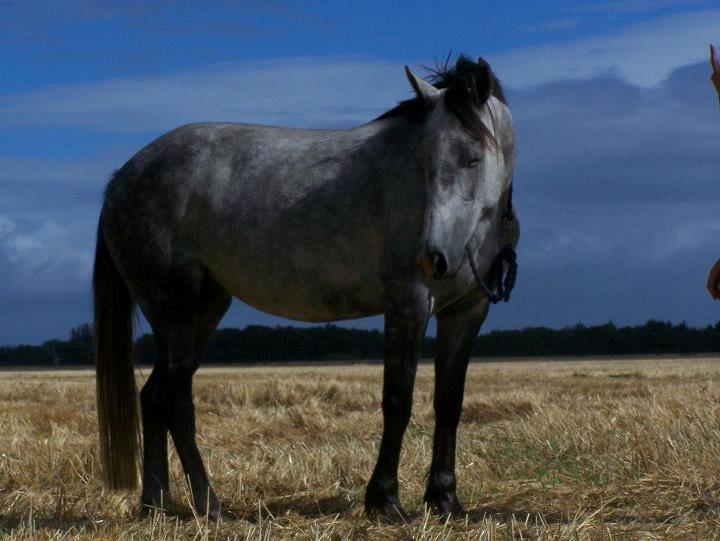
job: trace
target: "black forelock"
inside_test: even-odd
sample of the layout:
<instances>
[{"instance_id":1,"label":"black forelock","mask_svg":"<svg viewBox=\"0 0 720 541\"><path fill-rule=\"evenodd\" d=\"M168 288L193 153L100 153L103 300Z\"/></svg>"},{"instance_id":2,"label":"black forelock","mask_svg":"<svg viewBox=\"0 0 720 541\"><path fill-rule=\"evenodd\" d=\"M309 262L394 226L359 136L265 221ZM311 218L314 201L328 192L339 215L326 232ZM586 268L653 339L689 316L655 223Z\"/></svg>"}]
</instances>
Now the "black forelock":
<instances>
[{"instance_id":1,"label":"black forelock","mask_svg":"<svg viewBox=\"0 0 720 541\"><path fill-rule=\"evenodd\" d=\"M428 80L434 86L439 89L447 89L464 81L465 79L473 74L475 69L480 64L472 61L466 54L460 54L457 59L454 66L451 66L451 59L450 55L443 61L437 63L432 67L424 66L424 69L429 73ZM493 81L493 95L503 103L507 105L503 88L499 80L491 70L491 74ZM480 62L485 62L481 58Z\"/></svg>"},{"instance_id":2,"label":"black forelock","mask_svg":"<svg viewBox=\"0 0 720 541\"><path fill-rule=\"evenodd\" d=\"M429 73L428 82L439 89L446 89L445 106L456 116L463 126L472 136L485 143L493 139L489 131L481 119L471 93L476 87L475 77L478 69L482 66L486 66L492 83L492 95L507 105L501 84L484 61L474 62L466 55L460 54L457 59L454 66L450 66L450 55L444 61L431 68L424 67ZM394 108L377 117L376 120L380 120L402 116L411 122L421 122L426 119L429 111L425 103L420 98L416 97L401 102Z\"/></svg>"}]
</instances>

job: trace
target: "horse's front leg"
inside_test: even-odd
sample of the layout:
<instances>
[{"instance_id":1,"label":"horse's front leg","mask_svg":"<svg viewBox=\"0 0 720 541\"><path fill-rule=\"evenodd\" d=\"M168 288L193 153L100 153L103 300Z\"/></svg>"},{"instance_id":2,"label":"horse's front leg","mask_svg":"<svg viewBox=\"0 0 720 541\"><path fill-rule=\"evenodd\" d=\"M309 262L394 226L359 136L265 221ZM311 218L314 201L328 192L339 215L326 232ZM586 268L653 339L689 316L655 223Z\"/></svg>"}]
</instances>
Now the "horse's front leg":
<instances>
[{"instance_id":1,"label":"horse's front leg","mask_svg":"<svg viewBox=\"0 0 720 541\"><path fill-rule=\"evenodd\" d=\"M411 415L413 390L418 359L429 315L429 300L426 292L419 292L393 304L385 314L385 327L384 377L382 407L384 426L377 463L366 490L365 507L369 516L378 515L393 520L407 520L407 515L400 503L398 493L398 467L403 436Z\"/></svg>"},{"instance_id":2,"label":"horse's front leg","mask_svg":"<svg viewBox=\"0 0 720 541\"><path fill-rule=\"evenodd\" d=\"M450 515L458 516L464 512L456 494L455 461L457 428L461 414L467 365L477 335L488 311L488 300L468 299L437 314L438 325L436 346L434 407L436 419L433 446L433 455L427 487L424 500L429 506L445 516Z\"/></svg>"}]
</instances>

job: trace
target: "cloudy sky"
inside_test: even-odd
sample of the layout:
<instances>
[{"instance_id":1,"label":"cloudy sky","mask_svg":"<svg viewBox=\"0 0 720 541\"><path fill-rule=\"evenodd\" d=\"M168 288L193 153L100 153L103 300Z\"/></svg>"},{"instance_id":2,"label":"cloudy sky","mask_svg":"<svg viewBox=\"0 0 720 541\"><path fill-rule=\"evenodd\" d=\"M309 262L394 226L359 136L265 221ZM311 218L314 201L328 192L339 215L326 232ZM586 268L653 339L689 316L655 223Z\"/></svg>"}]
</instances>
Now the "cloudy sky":
<instances>
[{"instance_id":1,"label":"cloudy sky","mask_svg":"<svg viewBox=\"0 0 720 541\"><path fill-rule=\"evenodd\" d=\"M365 122L411 94L401 68L406 63L418 70L453 51L486 57L506 86L520 139L515 198L523 227L519 282L512 302L493 309L485 329L601 323L635 324L653 318L703 325L720 320L720 308L703 290L706 272L720 253L720 109L709 82L707 43L720 41L720 12L715 1L659 0L528 2L524 0L435 2L324 1L170 2L1 2L0 12L0 344L34 343L67 335L71 327L90 320L89 284L100 195L109 175L152 138L182 123L205 120L240 121L321 128L345 127ZM285 323L237 303L223 321L224 326ZM349 323L377 327L379 318Z\"/></svg>"}]
</instances>

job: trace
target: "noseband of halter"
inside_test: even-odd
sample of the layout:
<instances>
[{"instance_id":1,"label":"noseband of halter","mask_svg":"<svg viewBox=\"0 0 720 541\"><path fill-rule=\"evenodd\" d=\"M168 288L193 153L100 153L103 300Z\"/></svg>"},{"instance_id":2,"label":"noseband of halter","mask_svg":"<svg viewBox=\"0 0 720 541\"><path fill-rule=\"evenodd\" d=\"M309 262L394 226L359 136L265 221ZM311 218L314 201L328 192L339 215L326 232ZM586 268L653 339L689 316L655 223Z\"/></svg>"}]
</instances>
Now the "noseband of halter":
<instances>
[{"instance_id":1,"label":"noseband of halter","mask_svg":"<svg viewBox=\"0 0 720 541\"><path fill-rule=\"evenodd\" d=\"M492 304L497 304L502 301L508 302L517 278L517 256L515 247L519 239L519 227L514 215L512 201L513 185L511 184L508 196L507 206L502 218L503 233L505 244L495 258L485 278L481 278L468 243L466 247L466 253L471 270L478 285L485 293Z\"/></svg>"}]
</instances>

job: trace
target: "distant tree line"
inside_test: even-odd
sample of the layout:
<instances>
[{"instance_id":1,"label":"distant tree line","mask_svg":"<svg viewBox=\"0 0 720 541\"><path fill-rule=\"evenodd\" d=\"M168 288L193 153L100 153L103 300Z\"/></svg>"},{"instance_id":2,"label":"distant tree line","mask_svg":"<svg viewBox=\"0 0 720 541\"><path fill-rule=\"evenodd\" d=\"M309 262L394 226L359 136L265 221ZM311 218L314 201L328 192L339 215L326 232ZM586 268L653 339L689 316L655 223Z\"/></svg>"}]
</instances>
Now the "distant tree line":
<instances>
[{"instance_id":1,"label":"distant tree line","mask_svg":"<svg viewBox=\"0 0 720 541\"><path fill-rule=\"evenodd\" d=\"M71 330L69 340L52 339L38 346L26 345L0 347L0 366L54 366L87 365L93 363L92 354L92 329L90 325L84 324Z\"/></svg>"},{"instance_id":2,"label":"distant tree line","mask_svg":"<svg viewBox=\"0 0 720 541\"><path fill-rule=\"evenodd\" d=\"M473 353L477 357L561 356L687 354L711 353L720 352L720 324L698 328L652 320L640 326L617 327L612 323L594 326L577 325L558 330L536 327L505 331L492 331L477 338ZM218 330L210 345L209 362L221 364L266 361L314 361L382 359L384 335L378 330L351 329L332 325L305 327L249 325L243 329L227 328ZM38 346L26 345L0 347L0 366L72 366L92 364L92 328L85 324L71 330L69 340L49 340ZM153 337L146 333L135 342L135 352L138 364L153 364L157 355ZM427 336L423 345L423 357L433 357L435 339Z\"/></svg>"}]
</instances>

